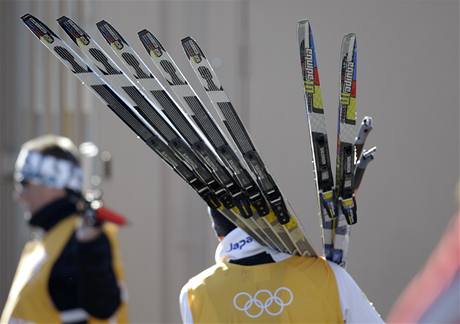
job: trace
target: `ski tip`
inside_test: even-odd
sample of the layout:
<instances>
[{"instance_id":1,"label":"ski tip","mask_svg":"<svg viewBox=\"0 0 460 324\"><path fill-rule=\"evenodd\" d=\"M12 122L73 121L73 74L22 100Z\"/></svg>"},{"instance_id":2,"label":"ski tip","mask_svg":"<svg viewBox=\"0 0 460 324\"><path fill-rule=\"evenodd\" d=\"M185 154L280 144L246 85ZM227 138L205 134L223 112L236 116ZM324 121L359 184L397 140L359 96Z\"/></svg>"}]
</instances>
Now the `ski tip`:
<instances>
[{"instance_id":1,"label":"ski tip","mask_svg":"<svg viewBox=\"0 0 460 324\"><path fill-rule=\"evenodd\" d=\"M34 18L37 19L29 13L28 13L24 14L24 15L20 17L23 21L30 18Z\"/></svg>"},{"instance_id":2,"label":"ski tip","mask_svg":"<svg viewBox=\"0 0 460 324\"><path fill-rule=\"evenodd\" d=\"M65 16L61 16L61 17L57 19L57 22L60 24L65 22L69 20L71 20L71 19Z\"/></svg>"},{"instance_id":3,"label":"ski tip","mask_svg":"<svg viewBox=\"0 0 460 324\"><path fill-rule=\"evenodd\" d=\"M147 29L144 29L140 31L139 30L138 35L139 37L144 35L150 33Z\"/></svg>"},{"instance_id":4,"label":"ski tip","mask_svg":"<svg viewBox=\"0 0 460 324\"><path fill-rule=\"evenodd\" d=\"M39 19L28 13L21 16L21 18L23 22L32 32L36 37L42 40L46 40L50 44L54 42L54 38L60 39L59 38L53 31L52 31L42 22Z\"/></svg>"},{"instance_id":5,"label":"ski tip","mask_svg":"<svg viewBox=\"0 0 460 324\"><path fill-rule=\"evenodd\" d=\"M201 62L204 57L205 59L205 56L203 52L194 39L188 36L181 40L182 45L186 54L188 59L192 59L197 63Z\"/></svg>"},{"instance_id":6,"label":"ski tip","mask_svg":"<svg viewBox=\"0 0 460 324\"><path fill-rule=\"evenodd\" d=\"M151 32L146 29L144 29L138 32L138 36L147 51L150 55L154 54L157 58L158 57L162 56L165 51L166 53L166 51L158 40Z\"/></svg>"},{"instance_id":7,"label":"ski tip","mask_svg":"<svg viewBox=\"0 0 460 324\"><path fill-rule=\"evenodd\" d=\"M298 40L302 47L310 47L310 37L311 31L310 24L309 20L305 19L304 20L300 20L298 23Z\"/></svg>"},{"instance_id":8,"label":"ski tip","mask_svg":"<svg viewBox=\"0 0 460 324\"><path fill-rule=\"evenodd\" d=\"M344 38L353 39L351 38L356 38L356 34L354 33L349 33L345 35Z\"/></svg>"},{"instance_id":9,"label":"ski tip","mask_svg":"<svg viewBox=\"0 0 460 324\"><path fill-rule=\"evenodd\" d=\"M100 26L105 25L107 25L111 27L111 26L106 20L102 19L103 20L98 21L96 24L97 27L100 28Z\"/></svg>"},{"instance_id":10,"label":"ski tip","mask_svg":"<svg viewBox=\"0 0 460 324\"><path fill-rule=\"evenodd\" d=\"M195 40L190 36L187 36L181 39L181 43L184 45L185 44L192 44L196 47L198 47L198 46Z\"/></svg>"},{"instance_id":11,"label":"ski tip","mask_svg":"<svg viewBox=\"0 0 460 324\"><path fill-rule=\"evenodd\" d=\"M63 16L57 19L58 24L64 29L64 30L73 41L79 46L84 45L88 45L90 41L90 37L86 33L86 32L81 29L73 20L65 16Z\"/></svg>"},{"instance_id":12,"label":"ski tip","mask_svg":"<svg viewBox=\"0 0 460 324\"><path fill-rule=\"evenodd\" d=\"M353 44L351 45L356 46L356 34L354 33L351 33L344 35L343 39L343 43L349 44Z\"/></svg>"},{"instance_id":13,"label":"ski tip","mask_svg":"<svg viewBox=\"0 0 460 324\"><path fill-rule=\"evenodd\" d=\"M357 54L357 48L356 35L353 33L349 33L344 36L342 40L341 51L341 60L345 59L350 62L353 62L354 66L353 76L353 80L356 80L356 76Z\"/></svg>"},{"instance_id":14,"label":"ski tip","mask_svg":"<svg viewBox=\"0 0 460 324\"><path fill-rule=\"evenodd\" d=\"M98 29L104 38L110 45L114 45L119 49L123 48L123 44L127 44L127 43L114 27L109 23L105 20L102 20L98 22L97 21L96 25Z\"/></svg>"},{"instance_id":15,"label":"ski tip","mask_svg":"<svg viewBox=\"0 0 460 324\"><path fill-rule=\"evenodd\" d=\"M310 30L310 22L307 20L302 20L298 22L298 27L299 37L302 35L304 37L309 34Z\"/></svg>"},{"instance_id":16,"label":"ski tip","mask_svg":"<svg viewBox=\"0 0 460 324\"><path fill-rule=\"evenodd\" d=\"M304 26L309 26L310 24L309 20L308 19L305 19L298 21L298 24Z\"/></svg>"}]
</instances>

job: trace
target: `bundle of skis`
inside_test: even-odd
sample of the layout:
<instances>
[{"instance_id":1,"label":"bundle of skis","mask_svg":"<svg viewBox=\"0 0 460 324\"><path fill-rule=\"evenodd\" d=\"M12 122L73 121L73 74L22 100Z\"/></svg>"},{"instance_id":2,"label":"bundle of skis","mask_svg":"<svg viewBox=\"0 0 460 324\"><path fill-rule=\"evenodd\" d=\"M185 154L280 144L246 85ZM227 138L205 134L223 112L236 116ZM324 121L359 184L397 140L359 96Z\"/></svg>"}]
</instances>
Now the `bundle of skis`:
<instances>
[{"instance_id":1,"label":"bundle of skis","mask_svg":"<svg viewBox=\"0 0 460 324\"><path fill-rule=\"evenodd\" d=\"M29 14L20 17L26 25L61 62L100 99L184 180L188 183L209 206L220 211L222 215L240 227L262 244L292 255L317 255L307 239L296 217L269 173L209 62L197 43L190 37L182 38L182 45L192 67L228 133L219 126L166 50L152 33L147 30L140 31L138 35L153 63L170 86L172 94L166 90L139 56L114 27L104 20L97 23L98 30L111 47L123 69L80 27L68 17L59 18L58 23L78 46L83 54L83 59L42 22ZM356 212L353 191L345 185L335 194L333 182L329 181L330 187L322 186L322 178L317 179L324 233L325 253L327 258L341 265L345 264L349 232L348 225L342 222L343 215L351 222L355 221ZM313 44L307 22L303 23L304 31L311 41L301 43L301 54L305 85L305 96L310 126L318 109L322 111L322 107L318 103L319 81L312 79L313 92L307 85L310 81L308 57ZM323 142L313 139L314 132L312 128L312 144L315 152L316 170L323 173L323 166L316 156L316 143L326 143L327 160L330 166L327 148L327 134L323 132ZM363 154L361 161L372 159L372 152ZM356 170L364 170L366 162L358 162ZM343 150L349 152L348 143L343 137ZM348 182L351 175L341 169ZM343 238L339 246L335 244L341 234ZM344 103L342 109L355 109ZM355 164L353 160L349 166L354 170ZM351 180L358 176L356 171ZM339 201L341 208L336 207Z\"/></svg>"},{"instance_id":2,"label":"bundle of skis","mask_svg":"<svg viewBox=\"0 0 460 324\"><path fill-rule=\"evenodd\" d=\"M372 118L367 116L363 119L356 138L356 83L357 47L355 34L348 34L343 37L340 55L340 90L338 112L336 170L336 181L334 185L325 119L321 93L317 61L312 31L308 20L303 20L298 23L298 37L302 72L304 83L304 96L311 141L313 164L320 214L324 252L326 258L340 265L345 266L348 249L351 225L357 223L357 209L355 195L359 186L368 163L374 159L376 147L363 152L364 145L368 135L372 128Z\"/></svg>"}]
</instances>

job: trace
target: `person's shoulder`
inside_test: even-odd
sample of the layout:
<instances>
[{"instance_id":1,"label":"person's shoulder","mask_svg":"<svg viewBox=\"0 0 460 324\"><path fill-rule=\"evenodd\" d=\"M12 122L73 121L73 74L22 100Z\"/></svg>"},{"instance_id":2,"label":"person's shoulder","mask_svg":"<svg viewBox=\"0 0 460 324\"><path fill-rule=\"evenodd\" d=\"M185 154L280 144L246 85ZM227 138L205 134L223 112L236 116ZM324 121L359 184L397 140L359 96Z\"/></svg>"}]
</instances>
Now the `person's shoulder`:
<instances>
[{"instance_id":1,"label":"person's shoulder","mask_svg":"<svg viewBox=\"0 0 460 324\"><path fill-rule=\"evenodd\" d=\"M108 235L113 236L117 236L119 231L119 226L111 222L104 222L102 226L103 231Z\"/></svg>"},{"instance_id":2,"label":"person's shoulder","mask_svg":"<svg viewBox=\"0 0 460 324\"><path fill-rule=\"evenodd\" d=\"M335 272L343 273L347 273L345 269L341 266L331 261L327 260L325 260L331 269Z\"/></svg>"},{"instance_id":3,"label":"person's shoulder","mask_svg":"<svg viewBox=\"0 0 460 324\"><path fill-rule=\"evenodd\" d=\"M352 278L348 272L341 266L335 263L330 261L326 261L330 268L331 268L335 275L337 280L343 280L347 281L352 280Z\"/></svg>"},{"instance_id":4,"label":"person's shoulder","mask_svg":"<svg viewBox=\"0 0 460 324\"><path fill-rule=\"evenodd\" d=\"M329 266L333 270L339 290L343 291L347 291L349 293L355 293L359 295L364 295L367 301L367 298L363 293L353 278L343 267L332 262L328 261Z\"/></svg>"},{"instance_id":5,"label":"person's shoulder","mask_svg":"<svg viewBox=\"0 0 460 324\"><path fill-rule=\"evenodd\" d=\"M333 273L337 282L347 286L354 284L354 280L346 270L341 266L335 263L328 260L321 256L292 256L281 262L286 262L289 266L298 270L306 275L310 275L312 272L317 274L321 276L329 276Z\"/></svg>"},{"instance_id":6,"label":"person's shoulder","mask_svg":"<svg viewBox=\"0 0 460 324\"><path fill-rule=\"evenodd\" d=\"M102 225L102 229L101 236L106 237L108 240L112 249L118 249L119 243L119 236L118 238L119 230L119 226L113 223L109 222L104 222Z\"/></svg>"},{"instance_id":7,"label":"person's shoulder","mask_svg":"<svg viewBox=\"0 0 460 324\"><path fill-rule=\"evenodd\" d=\"M22 253L23 255L28 254L32 252L38 248L42 247L42 241L38 239L33 239L26 242L22 251Z\"/></svg>"},{"instance_id":8,"label":"person's shoulder","mask_svg":"<svg viewBox=\"0 0 460 324\"><path fill-rule=\"evenodd\" d=\"M217 263L189 279L187 283L184 285L183 289L198 289L202 286L204 286L211 281L216 281L221 280L221 276L219 274L225 271L227 267L224 263Z\"/></svg>"},{"instance_id":9,"label":"person's shoulder","mask_svg":"<svg viewBox=\"0 0 460 324\"><path fill-rule=\"evenodd\" d=\"M334 270L334 265L337 266L337 265L326 260L320 256L292 256L283 261L295 267L300 269L298 270L304 270L309 269L327 273L330 269Z\"/></svg>"},{"instance_id":10,"label":"person's shoulder","mask_svg":"<svg viewBox=\"0 0 460 324\"><path fill-rule=\"evenodd\" d=\"M217 263L204 270L190 279L189 282L194 285L198 285L205 282L213 279L217 277L217 274L223 271L225 271L225 267L226 268L224 263Z\"/></svg>"}]
</instances>

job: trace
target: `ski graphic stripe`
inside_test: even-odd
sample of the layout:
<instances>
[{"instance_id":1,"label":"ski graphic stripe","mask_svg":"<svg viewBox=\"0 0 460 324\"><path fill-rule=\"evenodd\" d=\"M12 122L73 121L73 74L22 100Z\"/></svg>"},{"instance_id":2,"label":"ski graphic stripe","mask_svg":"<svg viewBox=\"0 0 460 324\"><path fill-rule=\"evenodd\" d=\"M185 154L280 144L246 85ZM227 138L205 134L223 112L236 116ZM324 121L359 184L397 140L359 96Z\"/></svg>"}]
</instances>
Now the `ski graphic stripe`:
<instances>
[{"instance_id":1,"label":"ski graphic stripe","mask_svg":"<svg viewBox=\"0 0 460 324\"><path fill-rule=\"evenodd\" d=\"M194 113L194 119L197 124L200 124L200 120L207 119L208 117L205 111L203 106L200 102L196 96L185 96L184 99ZM204 133L209 134L209 137L214 147L218 147L225 144L222 139L221 134L214 126L213 128L211 123L202 123Z\"/></svg>"},{"instance_id":2,"label":"ski graphic stripe","mask_svg":"<svg viewBox=\"0 0 460 324\"><path fill-rule=\"evenodd\" d=\"M201 141L194 129L190 127L189 123L183 115L179 113L179 112L175 107L174 103L169 96L164 90L152 90L151 93L165 110L172 120L174 120L174 123L178 129L180 129L184 136L189 139L193 143Z\"/></svg>"},{"instance_id":3,"label":"ski graphic stripe","mask_svg":"<svg viewBox=\"0 0 460 324\"><path fill-rule=\"evenodd\" d=\"M217 102L218 107L219 107L223 114L229 131L233 137L241 152L244 154L255 150L253 144L248 140L249 136L242 123L238 116L235 113L235 111L232 105L229 101L224 102ZM232 127L229 125L237 125L240 127Z\"/></svg>"}]
</instances>

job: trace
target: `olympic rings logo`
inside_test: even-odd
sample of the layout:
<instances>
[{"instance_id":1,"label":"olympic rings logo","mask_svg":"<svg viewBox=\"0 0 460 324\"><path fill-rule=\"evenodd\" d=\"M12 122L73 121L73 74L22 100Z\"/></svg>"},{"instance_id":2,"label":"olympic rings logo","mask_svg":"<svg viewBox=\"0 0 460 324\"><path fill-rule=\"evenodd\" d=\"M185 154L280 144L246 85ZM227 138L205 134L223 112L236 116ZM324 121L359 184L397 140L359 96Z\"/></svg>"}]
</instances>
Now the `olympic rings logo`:
<instances>
[{"instance_id":1,"label":"olympic rings logo","mask_svg":"<svg viewBox=\"0 0 460 324\"><path fill-rule=\"evenodd\" d=\"M266 289L260 290L253 296L246 292L241 292L235 295L233 299L233 304L236 309L245 313L249 317L254 318L258 318L265 312L271 316L278 316L284 311L285 307L291 304L294 297L292 291L286 287L279 287L272 295L272 292Z\"/></svg>"}]
</instances>

